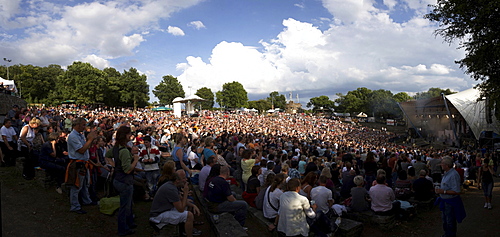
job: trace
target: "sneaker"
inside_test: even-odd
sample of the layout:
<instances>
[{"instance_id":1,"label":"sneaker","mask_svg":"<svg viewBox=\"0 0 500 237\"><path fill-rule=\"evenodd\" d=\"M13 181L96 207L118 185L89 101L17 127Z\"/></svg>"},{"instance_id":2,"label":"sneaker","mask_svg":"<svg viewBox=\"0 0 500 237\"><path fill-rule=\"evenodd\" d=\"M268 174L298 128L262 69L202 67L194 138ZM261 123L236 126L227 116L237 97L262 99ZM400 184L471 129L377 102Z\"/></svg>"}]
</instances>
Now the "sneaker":
<instances>
[{"instance_id":1,"label":"sneaker","mask_svg":"<svg viewBox=\"0 0 500 237\"><path fill-rule=\"evenodd\" d=\"M488 203L488 209L491 210L492 208L491 203Z\"/></svg>"},{"instance_id":2,"label":"sneaker","mask_svg":"<svg viewBox=\"0 0 500 237\"><path fill-rule=\"evenodd\" d=\"M57 189L56 187L56 192L60 194L64 193L63 192L61 188L62 187L58 187Z\"/></svg>"},{"instance_id":3,"label":"sneaker","mask_svg":"<svg viewBox=\"0 0 500 237\"><path fill-rule=\"evenodd\" d=\"M86 214L87 212L82 209L78 209L80 210L72 211L78 214Z\"/></svg>"},{"instance_id":4,"label":"sneaker","mask_svg":"<svg viewBox=\"0 0 500 237\"><path fill-rule=\"evenodd\" d=\"M195 228L193 228L193 232L192 235L195 236L200 236L202 233L202 231Z\"/></svg>"},{"instance_id":5,"label":"sneaker","mask_svg":"<svg viewBox=\"0 0 500 237\"><path fill-rule=\"evenodd\" d=\"M248 227L241 227L246 231L244 232L248 232Z\"/></svg>"},{"instance_id":6,"label":"sneaker","mask_svg":"<svg viewBox=\"0 0 500 237\"><path fill-rule=\"evenodd\" d=\"M488 203L485 203L484 206L484 208L488 208Z\"/></svg>"}]
</instances>

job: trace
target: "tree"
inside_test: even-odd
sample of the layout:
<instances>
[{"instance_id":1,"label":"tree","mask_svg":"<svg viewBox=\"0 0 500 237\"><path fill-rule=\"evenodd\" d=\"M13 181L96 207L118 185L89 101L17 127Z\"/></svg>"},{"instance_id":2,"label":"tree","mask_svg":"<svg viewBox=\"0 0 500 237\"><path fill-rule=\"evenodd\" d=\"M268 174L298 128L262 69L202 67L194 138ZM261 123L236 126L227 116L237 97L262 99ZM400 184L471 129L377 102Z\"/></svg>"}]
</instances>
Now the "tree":
<instances>
[{"instance_id":1,"label":"tree","mask_svg":"<svg viewBox=\"0 0 500 237\"><path fill-rule=\"evenodd\" d=\"M368 99L372 91L364 87L360 87L353 91L349 91L345 96L340 93L337 94L338 98L334 101L337 103L337 111L353 113L354 112L370 112L369 103Z\"/></svg>"},{"instance_id":2,"label":"tree","mask_svg":"<svg viewBox=\"0 0 500 237\"><path fill-rule=\"evenodd\" d=\"M334 102L330 100L328 96L322 95L323 96L315 97L311 98L309 102L308 102L306 106L309 108L309 107L313 106L313 111L317 111L323 109L332 109L334 106Z\"/></svg>"},{"instance_id":3,"label":"tree","mask_svg":"<svg viewBox=\"0 0 500 237\"><path fill-rule=\"evenodd\" d=\"M205 101L196 102L195 104L195 108L196 107L201 105L201 108L204 110L212 109L214 104L214 94L211 89L206 87L201 87L203 88L198 89L196 93L194 94L196 95L203 99L205 99Z\"/></svg>"},{"instance_id":4,"label":"tree","mask_svg":"<svg viewBox=\"0 0 500 237\"><path fill-rule=\"evenodd\" d=\"M495 107L497 112L500 112L500 103L495 103L495 101L500 101L500 13L500 1L494 0L438 0L436 5L430 5L434 9L428 14L424 16L431 21L438 22L439 26L435 33L443 37L445 41L450 43L458 39L460 47L465 49L466 54L463 59L456 61L465 72L475 79L482 81L478 86L481 92L481 97L488 97L490 102L489 107Z\"/></svg>"},{"instance_id":5,"label":"tree","mask_svg":"<svg viewBox=\"0 0 500 237\"><path fill-rule=\"evenodd\" d=\"M406 92L400 92L396 94L393 97L393 99L397 102L405 102L412 99L411 95L410 97Z\"/></svg>"},{"instance_id":6,"label":"tree","mask_svg":"<svg viewBox=\"0 0 500 237\"><path fill-rule=\"evenodd\" d=\"M394 97L391 91L387 90L380 89L378 90L372 91L368 98L369 103L369 107L372 109L368 112L374 113L376 117L392 118L401 116L400 110L396 102L393 97Z\"/></svg>"},{"instance_id":7,"label":"tree","mask_svg":"<svg viewBox=\"0 0 500 237\"><path fill-rule=\"evenodd\" d=\"M248 108L253 108L259 111L259 112L263 112L268 110L271 108L271 104L268 100L260 99L262 100L250 101L248 103Z\"/></svg>"},{"instance_id":8,"label":"tree","mask_svg":"<svg viewBox=\"0 0 500 237\"><path fill-rule=\"evenodd\" d=\"M135 111L138 106L142 107L146 106L149 99L149 86L147 83L147 79L146 75L140 75L136 68L131 68L127 71L124 71L121 75L119 83L120 92L119 90L120 100L128 105L133 105Z\"/></svg>"},{"instance_id":9,"label":"tree","mask_svg":"<svg viewBox=\"0 0 500 237\"><path fill-rule=\"evenodd\" d=\"M177 97L185 97L185 93L182 86L176 77L170 76L172 75L166 75L168 76L163 76L163 80L154 88L153 93L159 100L161 104L164 104L171 105L173 100Z\"/></svg>"},{"instance_id":10,"label":"tree","mask_svg":"<svg viewBox=\"0 0 500 237\"><path fill-rule=\"evenodd\" d=\"M445 95L447 95L455 93L456 92L453 92L449 89L443 90L445 89L437 88L431 88L426 92L419 92L413 97L416 99L426 99L441 96L442 92Z\"/></svg>"},{"instance_id":11,"label":"tree","mask_svg":"<svg viewBox=\"0 0 500 237\"><path fill-rule=\"evenodd\" d=\"M217 95L217 101L221 107L228 108L237 108L246 107L248 102L248 98L247 93L242 84L238 82L234 81L232 82L224 84L221 91L217 92L216 97Z\"/></svg>"},{"instance_id":12,"label":"tree","mask_svg":"<svg viewBox=\"0 0 500 237\"><path fill-rule=\"evenodd\" d=\"M285 109L286 105L286 98L284 95L280 94L276 91L274 91L269 94L269 97L267 97L267 101L270 103L273 108L276 108Z\"/></svg>"},{"instance_id":13,"label":"tree","mask_svg":"<svg viewBox=\"0 0 500 237\"><path fill-rule=\"evenodd\" d=\"M120 87L121 73L114 68L108 67L110 68L105 68L103 71L105 74L107 85L105 96L105 101L106 105L111 106L123 106L127 105L121 100L120 90Z\"/></svg>"},{"instance_id":14,"label":"tree","mask_svg":"<svg viewBox=\"0 0 500 237\"><path fill-rule=\"evenodd\" d=\"M56 88L64 99L74 99L80 104L91 104L104 102L104 95L106 86L105 73L102 71L94 67L90 63L74 62L59 78L59 86Z\"/></svg>"}]
</instances>

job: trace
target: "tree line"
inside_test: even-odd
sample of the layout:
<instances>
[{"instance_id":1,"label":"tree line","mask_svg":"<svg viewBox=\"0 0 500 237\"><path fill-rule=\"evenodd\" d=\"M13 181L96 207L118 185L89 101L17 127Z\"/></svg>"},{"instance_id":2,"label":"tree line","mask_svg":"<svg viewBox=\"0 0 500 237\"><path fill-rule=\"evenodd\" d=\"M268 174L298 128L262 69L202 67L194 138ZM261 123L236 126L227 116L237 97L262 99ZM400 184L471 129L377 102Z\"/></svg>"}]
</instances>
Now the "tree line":
<instances>
[{"instance_id":1,"label":"tree line","mask_svg":"<svg viewBox=\"0 0 500 237\"><path fill-rule=\"evenodd\" d=\"M148 105L149 97L149 88L146 75L140 73L134 68L120 72L111 67L100 70L88 63L80 62L75 62L64 70L60 65L51 65L44 67L29 65L14 65L10 67L10 78L14 79L24 99L29 103L42 103L48 105L56 105L65 100L74 100L78 104L97 104L115 107L144 107ZM431 88L426 92L420 92L412 97L404 92L394 94L390 91L381 89L377 90L371 90L364 87L360 87L345 94L337 93L334 101L324 95L311 98L306 106L314 112L326 110L347 113L364 112L379 117L394 118L401 117L401 111L396 103L414 99L423 99L454 93L448 89ZM210 88L204 87L197 90L195 94L205 100L200 102L195 102L195 108L208 109L213 109L215 102L219 104L221 108L254 108L261 112L276 108L285 109L287 102L286 97L277 91L271 92L267 98L249 101L247 92L241 83L234 81L223 84L221 90L214 93ZM156 104L171 105L173 100L178 97L184 98L186 94L180 81L171 75L165 75L159 84L155 86L152 92L159 100ZM6 75L6 67L0 67L0 75Z\"/></svg>"}]
</instances>

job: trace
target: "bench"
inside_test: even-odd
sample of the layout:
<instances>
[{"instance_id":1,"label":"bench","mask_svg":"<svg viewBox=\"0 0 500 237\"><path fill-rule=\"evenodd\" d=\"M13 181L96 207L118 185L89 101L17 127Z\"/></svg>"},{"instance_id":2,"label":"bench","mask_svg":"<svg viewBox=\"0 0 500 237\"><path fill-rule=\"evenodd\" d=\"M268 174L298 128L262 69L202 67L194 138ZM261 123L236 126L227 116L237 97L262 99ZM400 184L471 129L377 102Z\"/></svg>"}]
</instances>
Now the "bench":
<instances>
[{"instance_id":1,"label":"bench","mask_svg":"<svg viewBox=\"0 0 500 237\"><path fill-rule=\"evenodd\" d=\"M357 237L362 235L363 229L364 227L362 222L360 222L353 220L345 218L341 218L341 221L336 232L335 236L352 237ZM332 219L333 222L336 219Z\"/></svg>"},{"instance_id":2,"label":"bench","mask_svg":"<svg viewBox=\"0 0 500 237\"><path fill-rule=\"evenodd\" d=\"M372 220L371 218L371 223L376 225L380 227L380 229L384 231L388 231L394 228L396 225L395 215L385 216L377 215L373 215Z\"/></svg>"},{"instance_id":3,"label":"bench","mask_svg":"<svg viewBox=\"0 0 500 237\"><path fill-rule=\"evenodd\" d=\"M179 225L175 225L167 224L162 228L160 229L153 227L154 230L154 234L151 236L159 236L174 237L181 236L181 234L179 230ZM151 222L150 223L151 225Z\"/></svg>"},{"instance_id":4,"label":"bench","mask_svg":"<svg viewBox=\"0 0 500 237\"><path fill-rule=\"evenodd\" d=\"M207 204L200 191L198 185L192 185L194 190L195 195L201 205L200 209L201 208L205 214L207 219L216 233L220 237L244 237L249 236L245 230L234 217L234 216L229 213L213 213L209 212ZM218 216L218 220L214 220L214 216Z\"/></svg>"},{"instance_id":5,"label":"bench","mask_svg":"<svg viewBox=\"0 0 500 237\"><path fill-rule=\"evenodd\" d=\"M249 206L248 209L248 213L253 217L258 220L258 222L265 226L267 228L270 224L274 224L270 222L269 222L267 218L264 217L263 213L264 212L253 207ZM271 235L274 237L278 237L278 233L276 229L275 231L273 231Z\"/></svg>"}]
</instances>

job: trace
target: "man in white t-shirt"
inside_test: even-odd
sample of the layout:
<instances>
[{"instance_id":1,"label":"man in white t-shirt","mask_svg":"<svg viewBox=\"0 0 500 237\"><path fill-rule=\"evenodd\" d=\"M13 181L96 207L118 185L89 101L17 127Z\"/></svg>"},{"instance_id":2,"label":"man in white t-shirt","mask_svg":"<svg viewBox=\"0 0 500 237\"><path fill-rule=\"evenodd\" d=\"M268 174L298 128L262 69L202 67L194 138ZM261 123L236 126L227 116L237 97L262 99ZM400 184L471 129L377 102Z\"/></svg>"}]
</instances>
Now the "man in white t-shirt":
<instances>
[{"instance_id":1,"label":"man in white t-shirt","mask_svg":"<svg viewBox=\"0 0 500 237\"><path fill-rule=\"evenodd\" d=\"M0 146L1 150L4 155L4 160L5 165L10 166L11 166L15 165L15 161L17 149L17 144L15 143L18 139L17 134L15 130L12 126L12 120L5 119L4 122L4 126L1 127L0 132L1 139L0 142Z\"/></svg>"},{"instance_id":2,"label":"man in white t-shirt","mask_svg":"<svg viewBox=\"0 0 500 237\"><path fill-rule=\"evenodd\" d=\"M332 192L330 189L326 188L327 178L326 176L320 176L319 179L319 186L315 187L311 190L311 200L315 201L317 205L317 209L322 211L325 215L329 212L330 208L334 203L334 200L332 196Z\"/></svg>"}]
</instances>

